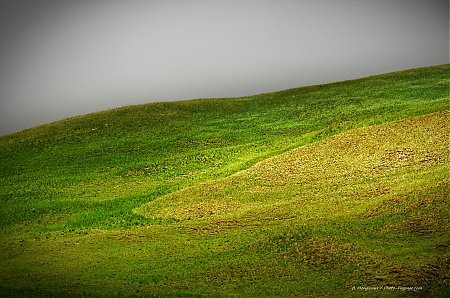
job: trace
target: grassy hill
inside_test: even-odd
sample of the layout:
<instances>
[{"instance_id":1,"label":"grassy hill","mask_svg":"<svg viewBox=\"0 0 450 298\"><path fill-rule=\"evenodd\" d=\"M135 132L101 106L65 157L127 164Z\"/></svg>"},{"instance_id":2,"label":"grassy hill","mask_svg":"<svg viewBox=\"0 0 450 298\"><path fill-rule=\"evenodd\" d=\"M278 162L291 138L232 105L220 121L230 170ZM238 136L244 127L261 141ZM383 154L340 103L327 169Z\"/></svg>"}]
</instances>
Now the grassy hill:
<instances>
[{"instance_id":1,"label":"grassy hill","mask_svg":"<svg viewBox=\"0 0 450 298\"><path fill-rule=\"evenodd\" d=\"M448 125L450 65L443 65L393 73L354 80L240 98L196 100L131 106L68 119L0 137L0 253L0 296L42 295L47 296L89 295L110 296L150 295L179 296L330 296L408 296L447 295L449 270L448 175L449 132Z\"/></svg>"}]
</instances>

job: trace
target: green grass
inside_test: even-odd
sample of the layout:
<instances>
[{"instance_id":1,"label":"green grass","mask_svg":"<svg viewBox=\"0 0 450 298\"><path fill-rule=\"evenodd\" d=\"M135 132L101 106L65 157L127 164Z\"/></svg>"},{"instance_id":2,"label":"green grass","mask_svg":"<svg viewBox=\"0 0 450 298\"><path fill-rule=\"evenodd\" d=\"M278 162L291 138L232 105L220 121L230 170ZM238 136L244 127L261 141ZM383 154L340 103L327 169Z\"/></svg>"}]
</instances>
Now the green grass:
<instances>
[{"instance_id":1,"label":"green grass","mask_svg":"<svg viewBox=\"0 0 450 298\"><path fill-rule=\"evenodd\" d=\"M84 295L107 296L249 296L311 297L324 296L359 297L363 295L377 297L445 295L448 287L449 258L448 243L448 122L450 65L441 65L348 81L240 98L196 100L131 106L72 118L0 137L0 221L1 233L0 296L55 296ZM421 287L417 292L403 289L364 290L356 287L384 287L388 286Z\"/></svg>"}]
</instances>

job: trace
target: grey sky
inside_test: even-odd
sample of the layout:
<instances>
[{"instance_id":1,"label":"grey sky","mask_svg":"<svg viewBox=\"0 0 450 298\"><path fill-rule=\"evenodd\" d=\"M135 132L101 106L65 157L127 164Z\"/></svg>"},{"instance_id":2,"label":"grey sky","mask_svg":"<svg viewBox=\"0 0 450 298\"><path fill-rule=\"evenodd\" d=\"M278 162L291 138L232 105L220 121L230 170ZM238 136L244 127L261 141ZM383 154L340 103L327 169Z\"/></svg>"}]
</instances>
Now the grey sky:
<instances>
[{"instance_id":1,"label":"grey sky","mask_svg":"<svg viewBox=\"0 0 450 298\"><path fill-rule=\"evenodd\" d=\"M443 0L190 0L64 1L60 0L1 0L0 5L0 135L70 116L136 103L208 97L234 97L340 80L415 67L449 63L449 1Z\"/></svg>"}]
</instances>

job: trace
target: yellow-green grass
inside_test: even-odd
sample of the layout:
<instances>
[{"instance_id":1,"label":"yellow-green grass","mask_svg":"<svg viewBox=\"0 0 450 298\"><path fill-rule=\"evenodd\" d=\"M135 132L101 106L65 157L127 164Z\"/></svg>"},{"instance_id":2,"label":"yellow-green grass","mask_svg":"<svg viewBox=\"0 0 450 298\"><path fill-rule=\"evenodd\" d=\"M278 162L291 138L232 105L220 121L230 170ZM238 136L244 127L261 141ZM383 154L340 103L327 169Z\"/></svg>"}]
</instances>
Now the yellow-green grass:
<instances>
[{"instance_id":1,"label":"yellow-green grass","mask_svg":"<svg viewBox=\"0 0 450 298\"><path fill-rule=\"evenodd\" d=\"M345 296L350 294L353 286L360 287L409 286L422 288L417 294L428 294L448 283L448 247L449 215L448 204L449 112L442 112L390 124L349 131L320 142L298 148L281 155L265 160L246 170L219 181L197 185L163 197L138 208L136 212L151 217L174 218L179 227L191 235L199 237L237 237L247 233L251 253L257 252L273 260L281 259L294 268L286 269L278 282L284 285L286 276L297 275L296 290L269 291L268 295L325 294L329 291ZM310 289L302 280L309 270L320 272L326 277ZM371 294L375 296L405 294L381 290ZM247 284L249 293L265 294ZM255 272L260 270L261 261L256 261ZM223 280L223 276L218 275L212 279ZM338 275L342 280L335 284ZM252 262L245 268L255 266Z\"/></svg>"},{"instance_id":2,"label":"yellow-green grass","mask_svg":"<svg viewBox=\"0 0 450 298\"><path fill-rule=\"evenodd\" d=\"M304 297L419 296L448 294L448 141L448 103L450 75L449 64L348 81L235 99L213 99L135 106L69 119L0 138L0 200L1 229L0 296L60 296L77 295L114 296L255 296ZM419 287L417 291L386 286ZM362 287L387 287L377 290Z\"/></svg>"}]
</instances>

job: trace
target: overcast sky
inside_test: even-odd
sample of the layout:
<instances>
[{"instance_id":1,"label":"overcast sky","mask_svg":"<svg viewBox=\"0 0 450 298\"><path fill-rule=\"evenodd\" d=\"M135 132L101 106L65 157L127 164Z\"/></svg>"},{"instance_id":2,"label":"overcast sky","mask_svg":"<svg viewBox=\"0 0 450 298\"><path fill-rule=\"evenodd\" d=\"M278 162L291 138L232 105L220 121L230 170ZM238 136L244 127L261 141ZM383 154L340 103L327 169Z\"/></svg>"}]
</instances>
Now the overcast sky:
<instances>
[{"instance_id":1,"label":"overcast sky","mask_svg":"<svg viewBox=\"0 0 450 298\"><path fill-rule=\"evenodd\" d=\"M449 62L449 0L187 0L97 0L1 0L0 5L0 135L71 116L125 105L148 102L211 97L235 97L366 76L386 72Z\"/></svg>"}]
</instances>

